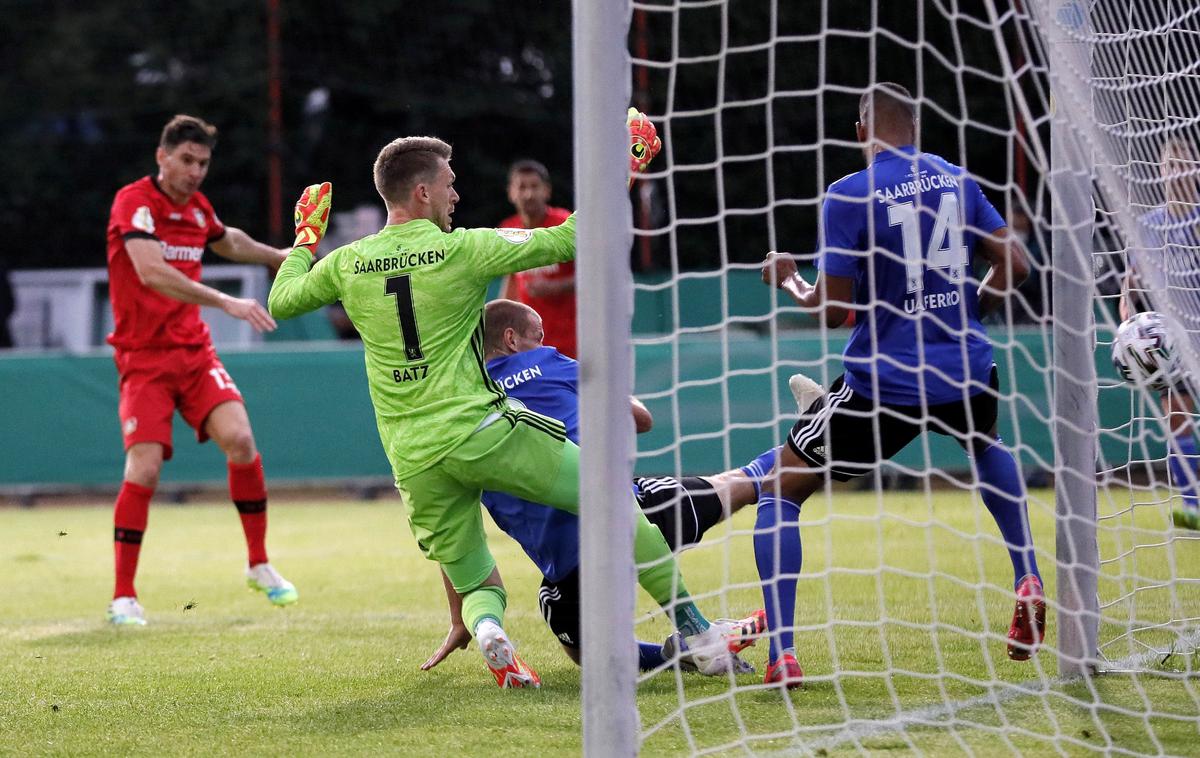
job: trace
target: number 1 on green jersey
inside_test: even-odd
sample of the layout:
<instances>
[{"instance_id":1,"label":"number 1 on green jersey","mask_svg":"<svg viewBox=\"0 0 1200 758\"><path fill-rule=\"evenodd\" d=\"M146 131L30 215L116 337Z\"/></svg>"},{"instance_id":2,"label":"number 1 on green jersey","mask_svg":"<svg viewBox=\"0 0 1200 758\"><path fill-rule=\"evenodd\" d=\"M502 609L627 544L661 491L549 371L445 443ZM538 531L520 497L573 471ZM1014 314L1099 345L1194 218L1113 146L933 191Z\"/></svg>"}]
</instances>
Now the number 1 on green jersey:
<instances>
[{"instance_id":1,"label":"number 1 on green jersey","mask_svg":"<svg viewBox=\"0 0 1200 758\"><path fill-rule=\"evenodd\" d=\"M407 274L399 276L388 277L385 281L385 291L387 295L395 297L399 325L403 340L406 356L409 361L423 360L424 356L420 343L420 337L416 322L411 285L411 275Z\"/></svg>"}]
</instances>

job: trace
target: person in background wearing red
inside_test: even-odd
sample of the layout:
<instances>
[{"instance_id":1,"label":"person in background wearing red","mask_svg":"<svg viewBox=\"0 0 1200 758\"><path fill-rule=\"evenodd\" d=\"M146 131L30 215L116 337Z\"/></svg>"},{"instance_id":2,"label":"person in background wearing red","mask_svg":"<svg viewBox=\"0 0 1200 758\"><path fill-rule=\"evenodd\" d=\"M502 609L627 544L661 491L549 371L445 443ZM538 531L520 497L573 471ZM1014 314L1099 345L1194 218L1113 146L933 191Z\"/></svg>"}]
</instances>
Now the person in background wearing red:
<instances>
[{"instance_id":1,"label":"person in background wearing red","mask_svg":"<svg viewBox=\"0 0 1200 758\"><path fill-rule=\"evenodd\" d=\"M570 358L577 359L575 285L575 263L568 261L510 275L502 281L499 297L524 303L543 315L545 327L544 344L554 347ZM534 160L519 160L511 166L508 175L508 198L517 212L499 223L499 227L532 229L560 225L570 214L569 210L549 205L552 189L549 173L543 164Z\"/></svg>"}]
</instances>

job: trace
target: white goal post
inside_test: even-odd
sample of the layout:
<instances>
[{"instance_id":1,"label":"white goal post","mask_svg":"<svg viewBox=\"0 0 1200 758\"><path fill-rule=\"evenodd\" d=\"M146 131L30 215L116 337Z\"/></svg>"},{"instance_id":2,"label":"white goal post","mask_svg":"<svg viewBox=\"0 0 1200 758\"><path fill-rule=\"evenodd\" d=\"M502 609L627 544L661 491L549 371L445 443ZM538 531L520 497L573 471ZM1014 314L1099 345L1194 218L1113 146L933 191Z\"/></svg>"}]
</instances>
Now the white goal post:
<instances>
[{"instance_id":1,"label":"white goal post","mask_svg":"<svg viewBox=\"0 0 1200 758\"><path fill-rule=\"evenodd\" d=\"M628 489L634 453L628 398L633 391L630 334L632 278L623 252L630 247L632 217L624 187L627 178L625 113L630 93L629 58L625 45L629 11L627 0L574 0L574 45L576 194L579 217L577 232L578 321L580 327L580 488L581 628L588 629L583 651L584 750L587 755L633 755L637 748L636 669L632 637L634 604L633 512L613 506L613 494Z\"/></svg>"}]
</instances>

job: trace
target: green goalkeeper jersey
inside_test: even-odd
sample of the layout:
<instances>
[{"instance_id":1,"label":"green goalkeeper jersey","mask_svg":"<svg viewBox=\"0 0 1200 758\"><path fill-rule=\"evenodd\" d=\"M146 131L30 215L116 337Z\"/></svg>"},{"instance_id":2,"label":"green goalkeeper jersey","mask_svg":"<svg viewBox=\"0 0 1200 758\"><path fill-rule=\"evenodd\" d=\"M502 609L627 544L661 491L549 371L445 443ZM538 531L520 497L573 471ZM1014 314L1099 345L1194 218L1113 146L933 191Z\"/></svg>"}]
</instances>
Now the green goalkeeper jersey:
<instances>
[{"instance_id":1,"label":"green goalkeeper jersey","mask_svg":"<svg viewBox=\"0 0 1200 758\"><path fill-rule=\"evenodd\" d=\"M465 440L489 413L503 406L506 393L487 374L484 357L483 310L488 284L498 276L573 259L575 251L575 218L573 214L561 226L531 230L507 229L457 229L447 234L430 221L422 219L385 227L378 233L336 249L313 265L307 250L294 249L279 269L268 299L269 310L275 318L287 319L340 300L363 341L368 382L380 436L397 481L428 468Z\"/></svg>"}]
</instances>

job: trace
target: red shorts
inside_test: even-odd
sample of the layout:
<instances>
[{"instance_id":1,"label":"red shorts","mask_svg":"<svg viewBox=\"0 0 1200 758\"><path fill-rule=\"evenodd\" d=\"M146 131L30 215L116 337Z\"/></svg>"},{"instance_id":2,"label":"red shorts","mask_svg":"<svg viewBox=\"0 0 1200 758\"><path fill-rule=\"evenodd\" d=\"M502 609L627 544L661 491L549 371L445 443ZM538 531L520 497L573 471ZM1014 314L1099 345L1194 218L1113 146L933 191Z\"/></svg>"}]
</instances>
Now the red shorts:
<instances>
[{"instance_id":1,"label":"red shorts","mask_svg":"<svg viewBox=\"0 0 1200 758\"><path fill-rule=\"evenodd\" d=\"M114 357L119 377L119 414L125 449L137 443L152 442L164 445L164 459L172 458L172 419L176 408L196 433L197 440L202 443L209 439L203 428L205 421L216 406L229 401L243 402L243 397L224 367L212 345L197 347L142 350L117 350Z\"/></svg>"}]
</instances>

